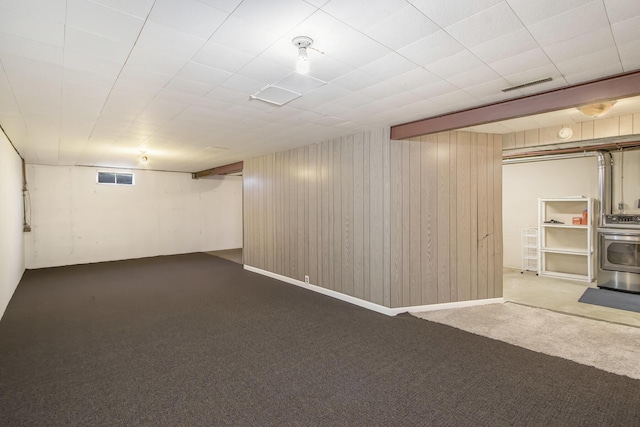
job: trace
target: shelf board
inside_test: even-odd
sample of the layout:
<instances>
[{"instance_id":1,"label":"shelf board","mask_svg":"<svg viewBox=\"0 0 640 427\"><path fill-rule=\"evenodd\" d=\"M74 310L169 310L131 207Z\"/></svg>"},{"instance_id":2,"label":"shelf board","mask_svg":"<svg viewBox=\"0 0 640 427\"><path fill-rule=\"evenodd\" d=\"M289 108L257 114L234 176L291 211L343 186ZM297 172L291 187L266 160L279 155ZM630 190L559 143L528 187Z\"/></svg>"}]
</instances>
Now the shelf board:
<instances>
[{"instance_id":1,"label":"shelf board","mask_svg":"<svg viewBox=\"0 0 640 427\"><path fill-rule=\"evenodd\" d=\"M539 274L541 276L553 277L567 279L571 280L575 280L589 282L591 281L588 275L581 275L577 274L565 273L553 271L540 271Z\"/></svg>"},{"instance_id":2,"label":"shelf board","mask_svg":"<svg viewBox=\"0 0 640 427\"><path fill-rule=\"evenodd\" d=\"M584 225L564 224L558 224L544 223L539 225L542 227L547 228L564 228L583 229L589 229L590 225Z\"/></svg>"},{"instance_id":3,"label":"shelf board","mask_svg":"<svg viewBox=\"0 0 640 427\"><path fill-rule=\"evenodd\" d=\"M546 247L544 248L539 248L540 252L551 253L561 254L574 255L587 256L591 253L588 250L571 248L552 248Z\"/></svg>"}]
</instances>

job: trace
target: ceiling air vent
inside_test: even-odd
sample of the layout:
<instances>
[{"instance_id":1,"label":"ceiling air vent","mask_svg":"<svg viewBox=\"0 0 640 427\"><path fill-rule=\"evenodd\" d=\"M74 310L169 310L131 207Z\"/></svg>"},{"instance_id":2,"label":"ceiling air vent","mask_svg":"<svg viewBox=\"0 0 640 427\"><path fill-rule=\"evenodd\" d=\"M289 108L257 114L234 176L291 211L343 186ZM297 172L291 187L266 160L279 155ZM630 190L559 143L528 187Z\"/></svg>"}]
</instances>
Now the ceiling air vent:
<instances>
[{"instance_id":1,"label":"ceiling air vent","mask_svg":"<svg viewBox=\"0 0 640 427\"><path fill-rule=\"evenodd\" d=\"M552 81L552 77L550 77L543 79L529 82L515 86L510 87L503 89L502 88L502 92L507 92L524 88Z\"/></svg>"}]
</instances>

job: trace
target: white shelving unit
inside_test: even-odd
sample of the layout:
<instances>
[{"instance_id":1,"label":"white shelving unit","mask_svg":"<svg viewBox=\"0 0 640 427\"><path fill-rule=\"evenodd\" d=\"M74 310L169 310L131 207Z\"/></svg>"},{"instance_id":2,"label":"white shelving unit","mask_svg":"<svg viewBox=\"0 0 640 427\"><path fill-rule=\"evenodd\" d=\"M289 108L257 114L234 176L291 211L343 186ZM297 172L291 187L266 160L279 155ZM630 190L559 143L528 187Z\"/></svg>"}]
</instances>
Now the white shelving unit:
<instances>
[{"instance_id":1,"label":"white shelving unit","mask_svg":"<svg viewBox=\"0 0 640 427\"><path fill-rule=\"evenodd\" d=\"M593 232L594 216L594 202L593 198L577 197L559 198L539 199L538 272L539 276L548 276L590 282L594 281L594 236ZM574 224L572 218L582 218L586 209L586 223Z\"/></svg>"},{"instance_id":2,"label":"white shelving unit","mask_svg":"<svg viewBox=\"0 0 640 427\"><path fill-rule=\"evenodd\" d=\"M521 274L525 271L533 271L538 272L538 227L530 227L522 229L521 234L521 247L522 255Z\"/></svg>"}]
</instances>

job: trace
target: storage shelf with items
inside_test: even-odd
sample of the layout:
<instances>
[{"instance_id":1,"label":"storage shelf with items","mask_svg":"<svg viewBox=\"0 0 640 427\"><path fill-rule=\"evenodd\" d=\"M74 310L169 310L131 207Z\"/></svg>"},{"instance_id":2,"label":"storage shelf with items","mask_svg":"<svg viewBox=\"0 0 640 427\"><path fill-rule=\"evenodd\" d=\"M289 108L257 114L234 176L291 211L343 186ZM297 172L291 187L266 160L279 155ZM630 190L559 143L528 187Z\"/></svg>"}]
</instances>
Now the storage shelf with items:
<instances>
[{"instance_id":1,"label":"storage shelf with items","mask_svg":"<svg viewBox=\"0 0 640 427\"><path fill-rule=\"evenodd\" d=\"M595 267L593 226L594 222L594 199L585 197L572 197L568 198L559 198L539 199L538 270L539 275L591 282L594 278Z\"/></svg>"},{"instance_id":2,"label":"storage shelf with items","mask_svg":"<svg viewBox=\"0 0 640 427\"><path fill-rule=\"evenodd\" d=\"M533 271L537 273L538 269L538 227L529 227L521 230L521 245L522 255L521 274L525 271Z\"/></svg>"}]
</instances>

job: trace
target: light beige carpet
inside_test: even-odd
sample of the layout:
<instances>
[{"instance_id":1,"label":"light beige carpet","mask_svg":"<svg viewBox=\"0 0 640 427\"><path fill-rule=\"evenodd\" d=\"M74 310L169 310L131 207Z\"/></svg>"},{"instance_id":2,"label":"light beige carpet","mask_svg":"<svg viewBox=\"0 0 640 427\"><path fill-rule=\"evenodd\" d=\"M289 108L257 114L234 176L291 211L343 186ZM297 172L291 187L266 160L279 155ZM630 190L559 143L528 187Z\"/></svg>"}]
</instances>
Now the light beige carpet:
<instances>
[{"instance_id":1,"label":"light beige carpet","mask_svg":"<svg viewBox=\"0 0 640 427\"><path fill-rule=\"evenodd\" d=\"M504 303L436 311L412 313L416 317L443 324L539 352L568 359L614 373L640 379L640 328L599 321L511 303Z\"/></svg>"}]
</instances>

